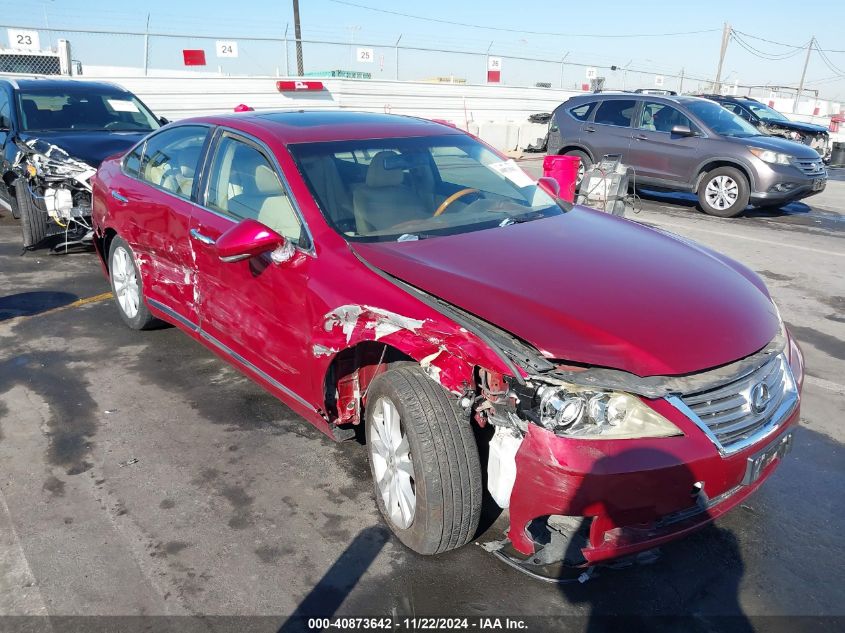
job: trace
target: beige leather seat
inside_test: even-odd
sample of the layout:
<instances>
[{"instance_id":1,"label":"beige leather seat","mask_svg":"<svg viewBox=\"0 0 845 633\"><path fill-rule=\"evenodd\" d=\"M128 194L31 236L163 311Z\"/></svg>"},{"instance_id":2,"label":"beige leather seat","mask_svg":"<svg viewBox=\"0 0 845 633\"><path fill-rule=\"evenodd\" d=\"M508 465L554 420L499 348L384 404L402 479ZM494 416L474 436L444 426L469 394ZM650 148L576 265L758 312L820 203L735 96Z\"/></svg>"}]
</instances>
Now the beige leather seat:
<instances>
[{"instance_id":1,"label":"beige leather seat","mask_svg":"<svg viewBox=\"0 0 845 633\"><path fill-rule=\"evenodd\" d=\"M291 241L298 242L301 236L301 227L290 200L281 184L277 175L269 166L262 164L255 168L255 184L259 195L263 198L258 208L257 220Z\"/></svg>"},{"instance_id":2,"label":"beige leather seat","mask_svg":"<svg viewBox=\"0 0 845 633\"><path fill-rule=\"evenodd\" d=\"M365 184L353 191L353 206L358 234L365 234L390 228L403 222L429 217L433 211L428 209L422 199L409 187L403 184L404 174L403 169L385 169L385 160L398 154L390 149L376 153L368 168Z\"/></svg>"}]
</instances>

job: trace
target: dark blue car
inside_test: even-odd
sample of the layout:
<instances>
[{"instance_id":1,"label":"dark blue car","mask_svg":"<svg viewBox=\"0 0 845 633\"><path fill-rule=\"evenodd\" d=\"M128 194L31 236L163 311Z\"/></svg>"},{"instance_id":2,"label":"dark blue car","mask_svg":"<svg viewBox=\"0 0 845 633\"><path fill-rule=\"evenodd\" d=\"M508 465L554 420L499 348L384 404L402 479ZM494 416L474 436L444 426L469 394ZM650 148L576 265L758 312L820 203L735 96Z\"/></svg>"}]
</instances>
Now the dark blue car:
<instances>
[{"instance_id":1,"label":"dark blue car","mask_svg":"<svg viewBox=\"0 0 845 633\"><path fill-rule=\"evenodd\" d=\"M69 242L84 242L90 235L91 195L90 178L104 158L126 150L151 131L166 123L130 92L116 84L68 79L0 79L0 169L3 181L0 187L0 202L10 208L13 216L21 220L24 248L34 248L53 234L63 233Z\"/></svg>"}]
</instances>

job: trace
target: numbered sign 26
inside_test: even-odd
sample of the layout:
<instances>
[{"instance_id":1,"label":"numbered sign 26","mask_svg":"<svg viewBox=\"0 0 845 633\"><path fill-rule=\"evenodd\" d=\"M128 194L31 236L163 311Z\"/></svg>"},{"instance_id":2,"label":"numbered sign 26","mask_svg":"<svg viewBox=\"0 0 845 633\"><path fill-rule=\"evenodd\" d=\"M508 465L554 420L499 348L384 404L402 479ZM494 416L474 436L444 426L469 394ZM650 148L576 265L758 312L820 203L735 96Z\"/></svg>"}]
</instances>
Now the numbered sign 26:
<instances>
[{"instance_id":1,"label":"numbered sign 26","mask_svg":"<svg viewBox=\"0 0 845 633\"><path fill-rule=\"evenodd\" d=\"M219 58L238 57L238 45L237 41L216 41L216 56Z\"/></svg>"},{"instance_id":2,"label":"numbered sign 26","mask_svg":"<svg viewBox=\"0 0 845 633\"><path fill-rule=\"evenodd\" d=\"M39 35L37 31L16 29L7 29L10 48L14 49L35 51L40 49Z\"/></svg>"}]
</instances>

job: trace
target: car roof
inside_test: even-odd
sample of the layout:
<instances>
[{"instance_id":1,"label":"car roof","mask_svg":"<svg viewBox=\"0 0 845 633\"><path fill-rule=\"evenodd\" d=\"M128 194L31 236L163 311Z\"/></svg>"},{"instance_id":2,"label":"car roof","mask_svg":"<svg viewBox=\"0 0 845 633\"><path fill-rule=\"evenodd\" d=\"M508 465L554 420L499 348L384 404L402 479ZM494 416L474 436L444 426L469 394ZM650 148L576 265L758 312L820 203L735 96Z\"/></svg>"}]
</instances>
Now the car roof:
<instances>
[{"instance_id":1,"label":"car roof","mask_svg":"<svg viewBox=\"0 0 845 633\"><path fill-rule=\"evenodd\" d=\"M85 92L93 93L102 92L112 93L116 91L128 92L124 87L111 82L70 79L34 78L3 78L4 81L10 84L15 88L25 91L52 91Z\"/></svg>"},{"instance_id":2,"label":"car roof","mask_svg":"<svg viewBox=\"0 0 845 633\"><path fill-rule=\"evenodd\" d=\"M178 124L203 123L229 127L259 136L268 133L286 144L333 141L404 137L437 136L448 134L463 134L462 131L450 126L421 118L399 115L340 110L277 110L273 111L257 111L208 116L180 120Z\"/></svg>"},{"instance_id":3,"label":"car roof","mask_svg":"<svg viewBox=\"0 0 845 633\"><path fill-rule=\"evenodd\" d=\"M752 97L739 95L729 95L707 94L701 94L695 96L716 101L727 101L748 102L761 103L760 101Z\"/></svg>"},{"instance_id":4,"label":"car roof","mask_svg":"<svg viewBox=\"0 0 845 633\"><path fill-rule=\"evenodd\" d=\"M703 101L708 99L696 96L678 95L657 95L641 93L616 91L612 92L602 92L580 95L570 98L569 102L593 101L598 100L609 100L636 99L681 104Z\"/></svg>"}]
</instances>

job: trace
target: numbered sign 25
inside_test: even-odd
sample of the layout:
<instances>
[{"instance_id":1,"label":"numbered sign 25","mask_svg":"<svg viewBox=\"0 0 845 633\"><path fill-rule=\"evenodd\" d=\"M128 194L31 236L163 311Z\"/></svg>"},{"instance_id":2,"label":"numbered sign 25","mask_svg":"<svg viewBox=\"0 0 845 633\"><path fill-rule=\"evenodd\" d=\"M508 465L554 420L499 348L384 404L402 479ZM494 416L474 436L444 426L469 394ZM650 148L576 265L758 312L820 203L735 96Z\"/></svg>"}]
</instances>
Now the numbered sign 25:
<instances>
[{"instance_id":1,"label":"numbered sign 25","mask_svg":"<svg viewBox=\"0 0 845 633\"><path fill-rule=\"evenodd\" d=\"M37 31L16 29L7 29L10 48L22 50L40 50L40 46L39 35Z\"/></svg>"},{"instance_id":2,"label":"numbered sign 25","mask_svg":"<svg viewBox=\"0 0 845 633\"><path fill-rule=\"evenodd\" d=\"M373 63L375 58L374 51L372 48L366 48L358 47L356 50L356 61L363 63Z\"/></svg>"},{"instance_id":3,"label":"numbered sign 25","mask_svg":"<svg viewBox=\"0 0 845 633\"><path fill-rule=\"evenodd\" d=\"M218 58L233 57L238 57L238 45L237 41L216 41L216 55Z\"/></svg>"}]
</instances>

